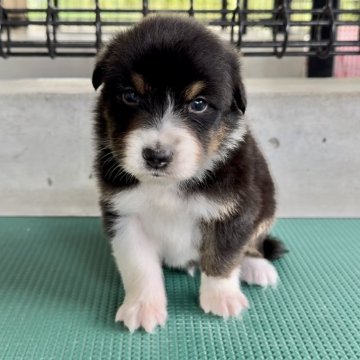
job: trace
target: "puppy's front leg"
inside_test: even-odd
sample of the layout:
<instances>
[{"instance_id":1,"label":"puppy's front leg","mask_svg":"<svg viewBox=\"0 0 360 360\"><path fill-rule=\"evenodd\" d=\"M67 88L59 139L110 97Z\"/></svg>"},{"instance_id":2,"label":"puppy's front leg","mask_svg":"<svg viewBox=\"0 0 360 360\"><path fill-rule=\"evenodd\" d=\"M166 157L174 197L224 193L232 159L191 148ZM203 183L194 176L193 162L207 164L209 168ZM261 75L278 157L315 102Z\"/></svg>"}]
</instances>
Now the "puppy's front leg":
<instances>
[{"instance_id":1,"label":"puppy's front leg","mask_svg":"<svg viewBox=\"0 0 360 360\"><path fill-rule=\"evenodd\" d=\"M115 235L112 240L113 253L118 267L120 271L125 291L125 298L116 315L116 321L123 321L131 332L142 326L147 332L152 332L157 325L164 325L167 316L166 305L166 298L161 263L153 245L147 237L142 228L140 220L135 217L124 217L119 220L114 228L115 230Z\"/></svg>"},{"instance_id":2,"label":"puppy's front leg","mask_svg":"<svg viewBox=\"0 0 360 360\"><path fill-rule=\"evenodd\" d=\"M203 241L201 251L201 270L200 305L206 313L210 312L216 315L226 318L239 315L242 311L248 307L248 300L242 292L240 288L240 280L239 276L240 268L240 257L242 249L248 238L249 230L250 226L240 220L221 222L215 222L203 225Z\"/></svg>"}]
</instances>

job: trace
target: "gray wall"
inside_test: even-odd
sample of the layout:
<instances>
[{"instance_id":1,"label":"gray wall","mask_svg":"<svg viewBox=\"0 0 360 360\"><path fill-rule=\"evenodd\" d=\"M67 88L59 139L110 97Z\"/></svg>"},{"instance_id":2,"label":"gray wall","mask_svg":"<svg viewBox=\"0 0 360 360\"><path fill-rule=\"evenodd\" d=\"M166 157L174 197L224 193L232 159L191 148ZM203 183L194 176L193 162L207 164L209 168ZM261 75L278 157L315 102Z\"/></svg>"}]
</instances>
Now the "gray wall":
<instances>
[{"instance_id":1,"label":"gray wall","mask_svg":"<svg viewBox=\"0 0 360 360\"><path fill-rule=\"evenodd\" d=\"M58 58L54 59L46 58L30 58L22 57L18 58L13 57L4 60L0 57L0 79L4 79L45 78L69 78L73 77L82 78L90 78L93 70L95 60L92 58ZM306 68L306 57L288 57L280 59L267 57L244 57L242 60L242 70L244 77L249 78L295 77L304 77Z\"/></svg>"},{"instance_id":2,"label":"gray wall","mask_svg":"<svg viewBox=\"0 0 360 360\"><path fill-rule=\"evenodd\" d=\"M360 79L345 80L325 79L321 80L299 79L253 79L246 82L249 100L248 115L249 121L270 163L277 185L279 200L279 215L288 217L337 216L360 216ZM95 96L88 79L59 79L37 80L22 80L0 81L0 215L98 215L96 188L91 168L92 156L92 109Z\"/></svg>"}]
</instances>

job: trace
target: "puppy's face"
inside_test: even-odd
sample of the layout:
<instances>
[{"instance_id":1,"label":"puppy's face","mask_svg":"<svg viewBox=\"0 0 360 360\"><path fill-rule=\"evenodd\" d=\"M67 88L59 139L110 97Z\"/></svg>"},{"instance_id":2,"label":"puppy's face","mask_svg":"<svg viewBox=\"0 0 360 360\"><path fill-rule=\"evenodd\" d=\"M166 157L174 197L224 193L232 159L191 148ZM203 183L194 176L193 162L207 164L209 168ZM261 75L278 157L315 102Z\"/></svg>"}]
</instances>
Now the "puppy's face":
<instances>
[{"instance_id":1,"label":"puppy's face","mask_svg":"<svg viewBox=\"0 0 360 360\"><path fill-rule=\"evenodd\" d=\"M141 181L157 181L178 182L196 177L200 178L216 161L225 157L234 145L240 141L245 130L242 118L245 108L245 97L239 74L237 55L198 23L191 20L179 18L155 17L144 21L132 29L117 36L108 46L100 57L93 75L93 82L95 89L104 83L98 109L103 120L103 142L111 151L121 166L129 173Z\"/></svg>"}]
</instances>

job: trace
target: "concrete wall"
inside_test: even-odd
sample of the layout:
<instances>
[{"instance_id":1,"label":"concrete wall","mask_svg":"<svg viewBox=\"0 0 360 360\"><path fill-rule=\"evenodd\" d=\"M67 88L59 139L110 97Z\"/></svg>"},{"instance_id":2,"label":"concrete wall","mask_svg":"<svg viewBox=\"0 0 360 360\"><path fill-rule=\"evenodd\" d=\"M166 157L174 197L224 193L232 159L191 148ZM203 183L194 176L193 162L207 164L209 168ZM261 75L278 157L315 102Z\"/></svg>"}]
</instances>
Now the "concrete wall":
<instances>
[{"instance_id":1,"label":"concrete wall","mask_svg":"<svg viewBox=\"0 0 360 360\"><path fill-rule=\"evenodd\" d=\"M360 216L360 80L261 79L253 79L246 82L249 100L248 115L249 121L270 163L277 184L279 200L279 215L288 217L335 216ZM89 80L73 79L23 80L0 81L0 215L98 215L96 188L91 168L92 158L92 109L95 96Z\"/></svg>"},{"instance_id":2,"label":"concrete wall","mask_svg":"<svg viewBox=\"0 0 360 360\"><path fill-rule=\"evenodd\" d=\"M90 78L94 67L95 58L58 58L54 59L46 58L31 58L21 57L17 58L11 56L8 60L0 58L0 80L10 79L37 78L68 78L72 77L83 78ZM306 69L306 57L287 57L280 59L269 57L242 57L242 69L244 77L248 78L297 77L305 77Z\"/></svg>"}]
</instances>

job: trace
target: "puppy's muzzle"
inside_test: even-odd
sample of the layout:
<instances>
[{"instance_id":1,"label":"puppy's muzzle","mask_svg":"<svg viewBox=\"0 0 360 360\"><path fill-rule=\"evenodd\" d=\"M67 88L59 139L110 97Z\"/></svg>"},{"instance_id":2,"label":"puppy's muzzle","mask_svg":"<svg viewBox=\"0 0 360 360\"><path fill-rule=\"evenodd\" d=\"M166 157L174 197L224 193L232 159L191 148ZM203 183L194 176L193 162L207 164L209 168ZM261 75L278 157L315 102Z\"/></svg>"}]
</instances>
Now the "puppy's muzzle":
<instances>
[{"instance_id":1,"label":"puppy's muzzle","mask_svg":"<svg viewBox=\"0 0 360 360\"><path fill-rule=\"evenodd\" d=\"M158 149L147 148L143 149L142 155L147 165L151 168L156 170L161 169L161 170L165 169L172 160L173 156L173 152L168 149Z\"/></svg>"}]
</instances>

